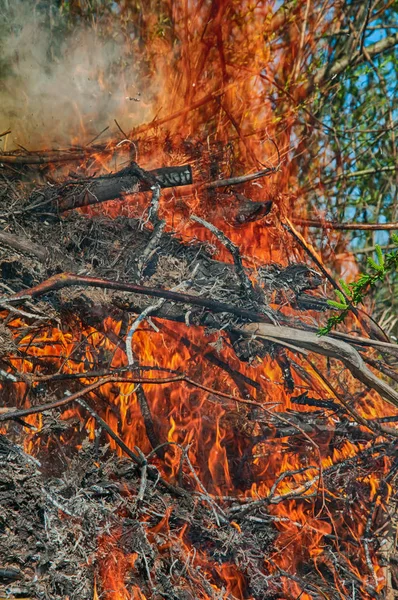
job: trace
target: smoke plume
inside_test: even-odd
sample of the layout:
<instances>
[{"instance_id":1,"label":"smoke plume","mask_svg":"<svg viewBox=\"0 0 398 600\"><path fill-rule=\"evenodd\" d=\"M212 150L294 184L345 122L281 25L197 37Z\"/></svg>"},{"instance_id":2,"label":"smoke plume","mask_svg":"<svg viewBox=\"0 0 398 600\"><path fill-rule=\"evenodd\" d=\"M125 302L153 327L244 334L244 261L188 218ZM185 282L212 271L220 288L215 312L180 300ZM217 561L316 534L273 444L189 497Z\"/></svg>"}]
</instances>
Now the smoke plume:
<instances>
[{"instance_id":1,"label":"smoke plume","mask_svg":"<svg viewBox=\"0 0 398 600\"><path fill-rule=\"evenodd\" d=\"M0 133L10 128L11 134L0 139L0 150L10 150L20 145L30 149L73 144L86 144L107 126L114 131L116 118L125 132L151 118L151 101L154 90L147 85L144 91L140 85L139 69L135 64L131 41L117 26L118 21L117 6L114 15L114 30L110 29L108 19L106 33L97 22L71 24L70 19L50 2L40 2L29 0L0 0L0 17L2 24L0 35Z\"/></svg>"}]
</instances>

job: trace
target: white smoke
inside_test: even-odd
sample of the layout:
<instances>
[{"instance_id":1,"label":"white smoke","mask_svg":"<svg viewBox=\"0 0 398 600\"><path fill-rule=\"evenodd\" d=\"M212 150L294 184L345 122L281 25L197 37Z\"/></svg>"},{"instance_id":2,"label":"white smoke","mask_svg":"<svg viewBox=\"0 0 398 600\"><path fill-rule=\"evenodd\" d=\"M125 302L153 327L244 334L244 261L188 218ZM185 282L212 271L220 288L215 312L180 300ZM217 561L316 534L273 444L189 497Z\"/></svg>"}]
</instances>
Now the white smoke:
<instances>
[{"instance_id":1,"label":"white smoke","mask_svg":"<svg viewBox=\"0 0 398 600\"><path fill-rule=\"evenodd\" d=\"M11 128L11 134L0 140L0 149L12 149L19 145L34 149L53 146L87 143L107 126L115 132L115 118L125 132L151 118L151 101L153 90L141 89L138 70L134 63L134 57L128 47L128 40L115 29L105 35L95 23L88 28L87 23L68 30L60 20L59 11L54 9L49 1L47 9L33 0L0 0L0 20L7 25L0 34L0 133Z\"/></svg>"}]
</instances>

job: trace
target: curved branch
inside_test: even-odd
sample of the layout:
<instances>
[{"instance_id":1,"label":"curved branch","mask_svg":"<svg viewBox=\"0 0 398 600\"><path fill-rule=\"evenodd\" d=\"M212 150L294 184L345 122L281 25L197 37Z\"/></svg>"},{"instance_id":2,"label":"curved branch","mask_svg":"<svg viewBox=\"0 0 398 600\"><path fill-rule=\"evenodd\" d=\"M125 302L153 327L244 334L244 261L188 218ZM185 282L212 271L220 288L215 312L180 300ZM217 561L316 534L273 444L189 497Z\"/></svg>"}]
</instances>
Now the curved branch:
<instances>
[{"instance_id":1,"label":"curved branch","mask_svg":"<svg viewBox=\"0 0 398 600\"><path fill-rule=\"evenodd\" d=\"M326 79L330 80L338 76L349 66L356 66L367 60L364 52L354 54L352 55L347 55L337 61L331 65L328 65L318 71L314 78L315 85L320 85ZM398 44L398 32L393 35L388 36L372 44L365 48L367 56L372 58L392 48Z\"/></svg>"},{"instance_id":2,"label":"curved branch","mask_svg":"<svg viewBox=\"0 0 398 600\"><path fill-rule=\"evenodd\" d=\"M339 360L347 367L354 377L372 389L378 392L383 398L396 407L398 407L398 392L368 369L359 353L350 345L345 342L334 339L328 336L320 336L314 333L283 326L276 326L263 323L252 323L243 326L239 331L244 334L267 338L271 337L282 342L286 342L300 349L304 349L329 357Z\"/></svg>"}]
</instances>

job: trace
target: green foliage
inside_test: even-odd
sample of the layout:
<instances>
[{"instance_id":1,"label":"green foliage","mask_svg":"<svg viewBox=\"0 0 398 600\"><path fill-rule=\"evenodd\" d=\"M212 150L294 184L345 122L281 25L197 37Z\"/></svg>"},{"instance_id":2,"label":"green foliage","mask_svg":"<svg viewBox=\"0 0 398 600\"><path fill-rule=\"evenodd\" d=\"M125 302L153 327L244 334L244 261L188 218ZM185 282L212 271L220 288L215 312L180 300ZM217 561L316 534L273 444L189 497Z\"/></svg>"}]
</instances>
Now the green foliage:
<instances>
[{"instance_id":1,"label":"green foliage","mask_svg":"<svg viewBox=\"0 0 398 600\"><path fill-rule=\"evenodd\" d=\"M358 305L363 302L364 298L379 282L383 282L388 274L392 272L396 272L398 267L398 234L392 234L392 240L397 248L390 252L384 255L379 245L375 246L376 261L371 256L367 260L367 264L369 271L362 273L356 281L348 284L342 280L339 282L343 291L335 290L340 301L330 300L327 301L328 305L337 310L341 310L340 314L332 316L328 319L327 324L318 331L319 335L327 335L334 327L343 322L351 310Z\"/></svg>"},{"instance_id":2,"label":"green foliage","mask_svg":"<svg viewBox=\"0 0 398 600\"><path fill-rule=\"evenodd\" d=\"M306 71L309 77L326 67L326 77L314 86L313 97L306 104L306 108L317 120L312 128L304 111L299 115L306 126L296 132L297 139L304 138L302 153L297 159L301 195L307 200L309 216L318 210L325 220L341 223L355 224L392 223L398 222L398 178L397 128L398 62L397 44L387 45L382 52L367 57L373 46L395 34L398 15L398 3L383 2L376 6L360 0L345 0L340 4L333 2L335 18L317 43L315 51L309 56ZM388 232L359 228L340 235L338 239L332 237L336 257L352 250L363 272L369 268L367 257L377 244L385 247L388 243ZM374 315L376 319L387 313L398 314L398 273L391 272L383 285L378 285L375 290ZM329 241L322 230L311 230L311 240L323 254L328 255ZM334 264L329 260L328 267L339 272L343 266L339 260ZM398 337L398 323L390 330ZM333 71L338 64L345 64L343 70Z\"/></svg>"}]
</instances>

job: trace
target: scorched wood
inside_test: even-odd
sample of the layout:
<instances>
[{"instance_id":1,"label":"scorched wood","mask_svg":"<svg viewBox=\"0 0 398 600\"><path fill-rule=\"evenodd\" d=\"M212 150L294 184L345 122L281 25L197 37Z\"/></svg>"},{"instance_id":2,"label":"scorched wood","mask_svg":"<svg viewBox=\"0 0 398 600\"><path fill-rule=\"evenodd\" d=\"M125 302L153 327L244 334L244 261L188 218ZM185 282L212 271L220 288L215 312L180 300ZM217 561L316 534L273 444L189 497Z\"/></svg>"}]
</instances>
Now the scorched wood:
<instances>
[{"instance_id":1,"label":"scorched wood","mask_svg":"<svg viewBox=\"0 0 398 600\"><path fill-rule=\"evenodd\" d=\"M39 213L42 206L46 205L45 211L48 211L48 203L62 212L123 197L125 195L142 191L148 191L152 185L157 184L162 188L169 188L192 184L192 171L189 165L170 167L164 167L146 172L134 164L122 170L108 175L92 178L71 180L59 186L51 188L46 192L44 202L39 202L37 206Z\"/></svg>"}]
</instances>

